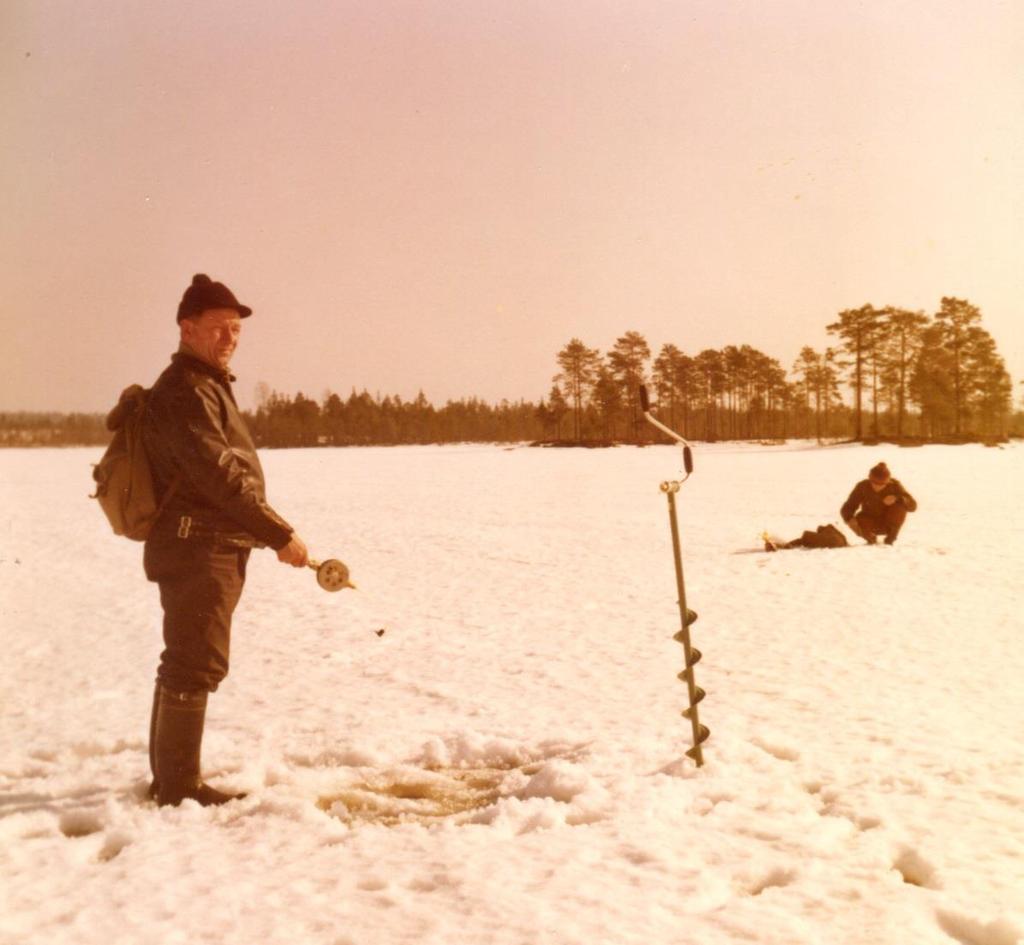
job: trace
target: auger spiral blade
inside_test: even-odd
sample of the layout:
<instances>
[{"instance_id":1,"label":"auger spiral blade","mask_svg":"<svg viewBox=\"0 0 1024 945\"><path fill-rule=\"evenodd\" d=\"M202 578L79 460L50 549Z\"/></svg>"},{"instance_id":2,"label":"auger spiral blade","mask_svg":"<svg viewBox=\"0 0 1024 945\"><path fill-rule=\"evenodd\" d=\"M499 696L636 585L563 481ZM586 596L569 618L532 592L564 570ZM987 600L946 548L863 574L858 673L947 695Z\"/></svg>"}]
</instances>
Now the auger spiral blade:
<instances>
[{"instance_id":1,"label":"auger spiral blade","mask_svg":"<svg viewBox=\"0 0 1024 945\"><path fill-rule=\"evenodd\" d=\"M690 646L688 655L689 659L683 672L679 674L679 679L685 679L687 671L697 664L701 659L703 654L698 648ZM686 641L681 632L673 636L673 639L685 645Z\"/></svg>"},{"instance_id":2,"label":"auger spiral blade","mask_svg":"<svg viewBox=\"0 0 1024 945\"><path fill-rule=\"evenodd\" d=\"M684 752L687 756L693 758L700 766L703 762L701 745L710 737L710 731L705 725L699 725L698 730L698 734L694 747Z\"/></svg>"},{"instance_id":3,"label":"auger spiral blade","mask_svg":"<svg viewBox=\"0 0 1024 945\"><path fill-rule=\"evenodd\" d=\"M696 687L695 696L693 705L681 711L681 715L685 718L691 720L697 705L705 698L706 693L701 687Z\"/></svg>"}]
</instances>

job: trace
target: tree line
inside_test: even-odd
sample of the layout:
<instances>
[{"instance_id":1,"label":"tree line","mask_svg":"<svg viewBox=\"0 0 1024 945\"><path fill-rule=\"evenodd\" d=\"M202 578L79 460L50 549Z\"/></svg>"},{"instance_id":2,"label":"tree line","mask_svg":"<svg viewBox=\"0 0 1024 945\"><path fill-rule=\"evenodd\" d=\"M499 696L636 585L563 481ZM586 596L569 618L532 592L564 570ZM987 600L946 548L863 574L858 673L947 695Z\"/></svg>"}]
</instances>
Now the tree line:
<instances>
[{"instance_id":1,"label":"tree line","mask_svg":"<svg viewBox=\"0 0 1024 945\"><path fill-rule=\"evenodd\" d=\"M627 330L606 354L574 337L556 354L557 370L548 395L537 403L524 400L491 404L474 397L434 407L421 392L412 400L353 391L346 399L328 390L318 402L300 392L291 397L259 384L256 410L245 413L259 447L286 447L535 441L568 445L656 439L641 417L638 400L639 385L648 384L656 399L659 418L691 440L809 438L867 440L881 438L957 441L1024 435L1024 413L1013 413L1011 381L991 335L981 325L981 310L965 300L945 296L933 316L890 306L844 309L826 329L836 343L819 351L805 345L789 372L775 359L746 344L689 353L668 342L654 355L641 333ZM102 414L0 413L0 445L101 445L109 440Z\"/></svg>"},{"instance_id":2,"label":"tree line","mask_svg":"<svg viewBox=\"0 0 1024 945\"><path fill-rule=\"evenodd\" d=\"M13 412L0 412L0 447L37 446L61 446L105 445L111 436L105 425L105 416L101 414L17 411Z\"/></svg>"},{"instance_id":3,"label":"tree line","mask_svg":"<svg viewBox=\"0 0 1024 945\"><path fill-rule=\"evenodd\" d=\"M536 404L524 401L489 404L477 398L452 401L437 409L421 393L412 401L353 391L346 399L328 391L319 402L299 392L293 398L260 385L257 409L243 412L258 446L267 448L415 444L462 442L518 442L536 440L545 432ZM103 414L63 414L52 412L0 412L0 447L105 445L111 439Z\"/></svg>"},{"instance_id":4,"label":"tree line","mask_svg":"<svg viewBox=\"0 0 1024 945\"><path fill-rule=\"evenodd\" d=\"M782 439L791 437L846 438L860 440L881 438L942 440L991 439L1022 432L1020 418L1013 416L1011 380L991 335L981 325L981 312L966 300L944 296L934 317L892 306L879 308L869 305L843 311L826 327L837 343L820 351L806 345L788 373L777 360L748 345L703 350L690 356L672 343L664 344L655 357L640 333L628 330L605 355L574 337L557 355L558 370L546 402L542 403L550 433L576 441L591 439L641 439L637 394L640 383L650 383L656 393L660 418L689 439ZM852 404L841 397L844 384L851 390Z\"/></svg>"},{"instance_id":5,"label":"tree line","mask_svg":"<svg viewBox=\"0 0 1024 945\"><path fill-rule=\"evenodd\" d=\"M441 408L434 407L421 391L415 399L406 402L397 396L372 396L366 391L353 391L346 399L328 390L319 403L299 392L293 397L271 391L262 384L258 394L259 405L254 413L245 413L257 446L278 447L383 445L465 442L517 442L536 439L541 431L536 405L525 401L490 404L476 398L448 402Z\"/></svg>"}]
</instances>

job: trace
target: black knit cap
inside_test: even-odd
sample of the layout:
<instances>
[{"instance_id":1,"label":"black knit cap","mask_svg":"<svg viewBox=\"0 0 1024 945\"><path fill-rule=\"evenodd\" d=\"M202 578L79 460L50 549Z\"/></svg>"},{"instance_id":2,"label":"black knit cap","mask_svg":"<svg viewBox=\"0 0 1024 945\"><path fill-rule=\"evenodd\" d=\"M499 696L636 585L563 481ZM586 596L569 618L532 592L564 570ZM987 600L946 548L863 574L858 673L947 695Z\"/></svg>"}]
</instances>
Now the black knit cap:
<instances>
[{"instance_id":1,"label":"black knit cap","mask_svg":"<svg viewBox=\"0 0 1024 945\"><path fill-rule=\"evenodd\" d=\"M236 310L242 318L252 315L252 309L239 303L233 293L222 282L214 282L206 274L195 274L189 287L185 290L177 311L177 322L179 323L184 319L200 315L207 309L231 308Z\"/></svg>"},{"instance_id":2,"label":"black knit cap","mask_svg":"<svg viewBox=\"0 0 1024 945\"><path fill-rule=\"evenodd\" d=\"M890 471L884 462L880 462L872 467L869 473L869 478L877 482L887 482L891 477Z\"/></svg>"}]
</instances>

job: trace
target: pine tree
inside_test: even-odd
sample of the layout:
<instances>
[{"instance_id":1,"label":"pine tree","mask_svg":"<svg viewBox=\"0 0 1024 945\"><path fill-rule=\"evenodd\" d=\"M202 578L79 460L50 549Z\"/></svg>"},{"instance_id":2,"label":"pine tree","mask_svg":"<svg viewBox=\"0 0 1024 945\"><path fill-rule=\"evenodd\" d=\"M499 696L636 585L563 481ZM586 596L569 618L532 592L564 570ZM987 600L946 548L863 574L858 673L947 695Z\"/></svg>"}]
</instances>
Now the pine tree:
<instances>
[{"instance_id":1,"label":"pine tree","mask_svg":"<svg viewBox=\"0 0 1024 945\"><path fill-rule=\"evenodd\" d=\"M810 436L811 401L817 390L817 379L816 375L819 369L819 355L812 347L806 346L801 349L800 354L792 369L799 379L796 388L797 396L802 403L804 420L803 432L805 436ZM821 436L820 419L820 406L814 413L816 435L820 441Z\"/></svg>"},{"instance_id":2,"label":"pine tree","mask_svg":"<svg viewBox=\"0 0 1024 945\"><path fill-rule=\"evenodd\" d=\"M549 396L548 411L554 426L557 440L561 441L561 425L563 417L570 411L570 407L565 398L559 385L555 383L552 387ZM580 435L579 416L574 408L574 440L579 443Z\"/></svg>"},{"instance_id":3,"label":"pine tree","mask_svg":"<svg viewBox=\"0 0 1024 945\"><path fill-rule=\"evenodd\" d=\"M866 368L873 356L881 313L870 305L865 305L858 309L846 310L840 313L838 321L827 326L827 331L838 336L841 340L843 349L853 360L846 363L851 372L851 383L855 396L855 439L863 440L862 416L864 379Z\"/></svg>"},{"instance_id":4,"label":"pine tree","mask_svg":"<svg viewBox=\"0 0 1024 945\"><path fill-rule=\"evenodd\" d=\"M564 391L563 403L567 400L571 403L573 414L573 439L578 442L582 437L582 421L584 404L596 380L598 366L600 361L599 350L588 348L577 338L573 338L556 356L561 371L552 380L562 385L560 396Z\"/></svg>"},{"instance_id":5,"label":"pine tree","mask_svg":"<svg viewBox=\"0 0 1024 945\"><path fill-rule=\"evenodd\" d=\"M981 310L964 300L944 296L933 322L923 329L920 349L910 383L910 395L920 405L923 423L929 436L938 436L951 433L958 439L973 432L991 435L1004 433L1012 406L1012 385L993 338L981 325Z\"/></svg>"},{"instance_id":6,"label":"pine tree","mask_svg":"<svg viewBox=\"0 0 1024 945\"><path fill-rule=\"evenodd\" d=\"M929 437L936 437L948 431L953 426L953 385L950 353L942 345L943 329L941 325L933 322L924 327L921 336L921 344L910 379L909 396L919 406L923 433Z\"/></svg>"},{"instance_id":7,"label":"pine tree","mask_svg":"<svg viewBox=\"0 0 1024 945\"><path fill-rule=\"evenodd\" d=\"M842 408L842 401L839 388L839 376L836 366L836 353L833 348L827 347L820 356L819 369L816 375L816 409L820 409L823 421L822 428L826 437L830 435L831 429L830 418L835 408Z\"/></svg>"},{"instance_id":8,"label":"pine tree","mask_svg":"<svg viewBox=\"0 0 1024 945\"><path fill-rule=\"evenodd\" d=\"M593 399L599 416L604 439L614 439L616 434L617 419L622 409L621 387L618 381L607 364L603 363L599 366L598 373L593 392Z\"/></svg>"},{"instance_id":9,"label":"pine tree","mask_svg":"<svg viewBox=\"0 0 1024 945\"><path fill-rule=\"evenodd\" d=\"M976 433L989 436L1006 436L1008 418L1012 410L1012 382L1006 370L1004 360L998 355L994 339L986 330L979 328L972 334L971 341L965 352L965 371L967 391L967 400L971 414L977 418Z\"/></svg>"},{"instance_id":10,"label":"pine tree","mask_svg":"<svg viewBox=\"0 0 1024 945\"><path fill-rule=\"evenodd\" d=\"M721 352L713 349L705 349L694 358L694 369L697 380L698 396L704 407L704 438L710 441L717 439L718 402L724 387L724 371Z\"/></svg>"},{"instance_id":11,"label":"pine tree","mask_svg":"<svg viewBox=\"0 0 1024 945\"><path fill-rule=\"evenodd\" d=\"M645 339L637 331L629 331L618 339L608 356L608 362L613 376L619 385L622 399L628 410L634 442L639 439L638 431L639 419L638 405L640 385L645 382L645 364L652 355Z\"/></svg>"},{"instance_id":12,"label":"pine tree","mask_svg":"<svg viewBox=\"0 0 1024 945\"><path fill-rule=\"evenodd\" d=\"M345 410L344 405L339 396L333 392L327 394L323 402L321 413L323 419L324 429L329 443L336 445L342 444L345 439L345 429L344 420Z\"/></svg>"},{"instance_id":13,"label":"pine tree","mask_svg":"<svg viewBox=\"0 0 1024 945\"><path fill-rule=\"evenodd\" d=\"M883 381L892 396L896 417L896 436L903 437L911 373L922 344L923 332L929 321L925 314L888 306L883 312L887 329L885 336Z\"/></svg>"},{"instance_id":14,"label":"pine tree","mask_svg":"<svg viewBox=\"0 0 1024 945\"><path fill-rule=\"evenodd\" d=\"M954 435L961 435L966 404L965 362L966 352L970 345L975 343L981 317L979 309L966 301L952 297L942 297L939 309L935 316L936 323L940 326L942 347L950 354L949 364L952 376Z\"/></svg>"},{"instance_id":15,"label":"pine tree","mask_svg":"<svg viewBox=\"0 0 1024 945\"><path fill-rule=\"evenodd\" d=\"M690 376L693 361L673 344L664 344L653 366L653 377L658 396L659 405L668 404L668 424L670 428L677 429L677 409L682 408L682 419L683 437L687 436L686 430L688 417Z\"/></svg>"}]
</instances>

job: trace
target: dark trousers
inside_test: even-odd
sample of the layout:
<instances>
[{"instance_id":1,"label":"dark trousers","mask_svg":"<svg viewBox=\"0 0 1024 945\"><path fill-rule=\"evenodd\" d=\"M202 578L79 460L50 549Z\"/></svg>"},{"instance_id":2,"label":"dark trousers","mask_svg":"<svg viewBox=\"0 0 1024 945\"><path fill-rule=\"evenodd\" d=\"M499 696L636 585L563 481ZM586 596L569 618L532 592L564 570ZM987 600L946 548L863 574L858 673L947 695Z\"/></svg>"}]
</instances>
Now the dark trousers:
<instances>
[{"instance_id":1,"label":"dark trousers","mask_svg":"<svg viewBox=\"0 0 1024 945\"><path fill-rule=\"evenodd\" d=\"M884 535L886 544L894 543L906 518L907 509L901 502L897 502L892 505L885 507L881 517L874 517L862 512L856 516L856 520L860 527L862 536L869 542L874 542L878 535Z\"/></svg>"},{"instance_id":2,"label":"dark trousers","mask_svg":"<svg viewBox=\"0 0 1024 945\"><path fill-rule=\"evenodd\" d=\"M163 627L164 649L161 655L157 675L162 685L175 692L215 691L229 671L231 617L242 593L250 549L221 546L192 539L162 538L146 542L144 562L147 577L158 584L164 614Z\"/></svg>"}]
</instances>

